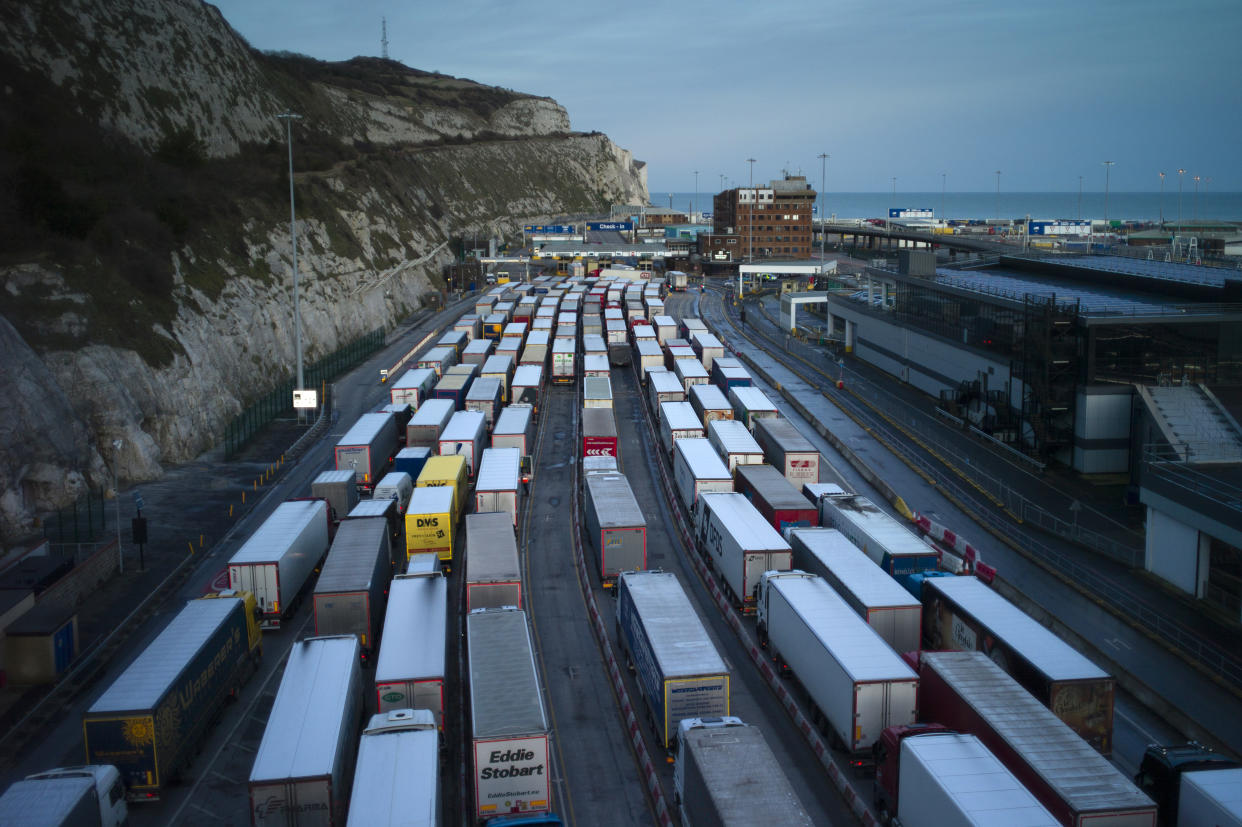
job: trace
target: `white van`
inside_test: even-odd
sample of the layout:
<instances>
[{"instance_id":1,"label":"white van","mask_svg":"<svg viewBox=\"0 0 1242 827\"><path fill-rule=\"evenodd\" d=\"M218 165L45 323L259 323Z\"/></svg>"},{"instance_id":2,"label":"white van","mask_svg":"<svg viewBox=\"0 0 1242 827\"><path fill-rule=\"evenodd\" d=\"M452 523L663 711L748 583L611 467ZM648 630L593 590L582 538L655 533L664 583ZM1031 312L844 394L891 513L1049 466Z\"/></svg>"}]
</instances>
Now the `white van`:
<instances>
[{"instance_id":1,"label":"white van","mask_svg":"<svg viewBox=\"0 0 1242 827\"><path fill-rule=\"evenodd\" d=\"M396 499L398 506L398 512L404 515L411 499L414 487L413 481L407 472L398 471L387 473L374 488L372 495L373 500Z\"/></svg>"}]
</instances>

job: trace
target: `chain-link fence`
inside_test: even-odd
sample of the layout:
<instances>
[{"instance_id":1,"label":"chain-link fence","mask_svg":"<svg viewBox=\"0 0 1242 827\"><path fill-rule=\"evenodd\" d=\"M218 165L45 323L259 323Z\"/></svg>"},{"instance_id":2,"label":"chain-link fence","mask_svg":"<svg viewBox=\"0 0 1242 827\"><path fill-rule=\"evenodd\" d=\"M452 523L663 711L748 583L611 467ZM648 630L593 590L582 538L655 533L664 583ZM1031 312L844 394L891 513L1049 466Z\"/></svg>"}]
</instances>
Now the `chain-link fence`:
<instances>
[{"instance_id":1,"label":"chain-link fence","mask_svg":"<svg viewBox=\"0 0 1242 827\"><path fill-rule=\"evenodd\" d=\"M105 533L109 527L107 522L110 510L103 491L91 490L82 495L72 504L42 518L43 537L54 545L66 545L89 544L105 537Z\"/></svg>"}]
</instances>

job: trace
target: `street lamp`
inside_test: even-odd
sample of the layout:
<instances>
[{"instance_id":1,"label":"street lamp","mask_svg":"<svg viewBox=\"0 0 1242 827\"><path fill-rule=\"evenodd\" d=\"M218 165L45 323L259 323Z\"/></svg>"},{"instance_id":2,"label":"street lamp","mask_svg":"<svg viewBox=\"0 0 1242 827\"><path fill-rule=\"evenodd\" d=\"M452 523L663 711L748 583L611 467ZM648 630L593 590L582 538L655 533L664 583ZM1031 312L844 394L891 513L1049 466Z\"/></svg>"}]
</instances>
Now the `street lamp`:
<instances>
[{"instance_id":1,"label":"street lamp","mask_svg":"<svg viewBox=\"0 0 1242 827\"><path fill-rule=\"evenodd\" d=\"M995 170L996 180L996 200L995 217L999 220L1000 187L1000 183L1002 172L1001 170Z\"/></svg>"},{"instance_id":2,"label":"street lamp","mask_svg":"<svg viewBox=\"0 0 1242 827\"><path fill-rule=\"evenodd\" d=\"M1177 233L1180 237L1182 218L1182 207L1183 177L1186 171L1183 167L1177 170L1179 177L1178 208L1178 228Z\"/></svg>"},{"instance_id":3,"label":"street lamp","mask_svg":"<svg viewBox=\"0 0 1242 827\"><path fill-rule=\"evenodd\" d=\"M1165 179L1166 173L1162 171L1158 173L1160 180L1159 218L1162 229L1164 222L1163 217L1163 198Z\"/></svg>"},{"instance_id":4,"label":"street lamp","mask_svg":"<svg viewBox=\"0 0 1242 827\"><path fill-rule=\"evenodd\" d=\"M942 173L942 191L941 214L941 220L943 221L947 220L945 208L945 195L947 183L947 173Z\"/></svg>"},{"instance_id":5,"label":"street lamp","mask_svg":"<svg viewBox=\"0 0 1242 827\"><path fill-rule=\"evenodd\" d=\"M1078 219L1081 220L1082 216L1082 204L1083 182L1083 176L1079 175L1078 178L1079 182L1078 203Z\"/></svg>"},{"instance_id":6,"label":"street lamp","mask_svg":"<svg viewBox=\"0 0 1242 827\"><path fill-rule=\"evenodd\" d=\"M301 116L289 111L276 116L286 122L287 134L289 180L292 265L294 296L295 343L297 366L296 388L301 391L304 385L302 344L300 310L299 279L297 260L296 226L295 211L291 129L293 120L300 120ZM303 409L299 409L300 416Z\"/></svg>"},{"instance_id":7,"label":"street lamp","mask_svg":"<svg viewBox=\"0 0 1242 827\"><path fill-rule=\"evenodd\" d=\"M823 200L826 183L826 162L830 155L822 152L818 157L821 161L821 177L820 206L821 240L820 273L823 274L826 246L826 215ZM812 220L812 228L814 223Z\"/></svg>"},{"instance_id":8,"label":"street lamp","mask_svg":"<svg viewBox=\"0 0 1242 827\"><path fill-rule=\"evenodd\" d=\"M702 212L698 204L698 182L699 170L694 170L695 182L695 196L693 210L697 210L701 213ZM692 213L691 220L692 224L696 223Z\"/></svg>"},{"instance_id":9,"label":"street lamp","mask_svg":"<svg viewBox=\"0 0 1242 827\"><path fill-rule=\"evenodd\" d=\"M124 560L122 546L121 531L120 508L119 479L119 455L124 443L122 439L114 439L111 444L114 450L113 463L114 486L113 491L114 499L119 573L124 575Z\"/></svg>"},{"instance_id":10,"label":"street lamp","mask_svg":"<svg viewBox=\"0 0 1242 827\"><path fill-rule=\"evenodd\" d=\"M1111 167L1116 162L1110 161L1105 161L1101 163L1105 166L1106 172L1106 185L1104 207L1104 218L1105 224L1107 227L1108 219L1108 208L1109 184Z\"/></svg>"},{"instance_id":11,"label":"street lamp","mask_svg":"<svg viewBox=\"0 0 1242 827\"><path fill-rule=\"evenodd\" d=\"M1197 208L1199 188L1199 183L1201 179L1201 176L1197 175L1193 177L1195 184L1195 192L1192 212L1194 221L1198 221Z\"/></svg>"},{"instance_id":12,"label":"street lamp","mask_svg":"<svg viewBox=\"0 0 1242 827\"><path fill-rule=\"evenodd\" d=\"M749 183L751 203L750 204L748 227L749 232L748 245L748 261L753 261L753 229L754 215L757 204L757 197L753 187L753 165L756 159L752 158L748 158L750 173Z\"/></svg>"}]
</instances>

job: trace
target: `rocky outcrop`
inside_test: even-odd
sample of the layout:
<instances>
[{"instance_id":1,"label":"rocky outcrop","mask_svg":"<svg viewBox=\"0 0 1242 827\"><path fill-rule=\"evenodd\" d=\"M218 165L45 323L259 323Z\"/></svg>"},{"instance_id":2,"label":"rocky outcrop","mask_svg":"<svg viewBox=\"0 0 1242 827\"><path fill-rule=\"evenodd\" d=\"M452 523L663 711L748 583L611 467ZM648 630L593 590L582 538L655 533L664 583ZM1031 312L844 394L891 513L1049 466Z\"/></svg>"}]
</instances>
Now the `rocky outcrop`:
<instances>
[{"instance_id":1,"label":"rocky outcrop","mask_svg":"<svg viewBox=\"0 0 1242 827\"><path fill-rule=\"evenodd\" d=\"M434 289L456 238L514 236L523 222L606 210L608 203L630 203L647 198L644 166L602 135L570 133L566 111L554 102L370 59L330 65L302 58L276 58L252 52L212 7L194 0L66 0L55 4L30 1L3 5L0 15L0 56L58 83L83 117L152 153L175 131L192 125L209 158L228 159L252 146L285 139L275 114L290 106L315 114L316 144L349 147L340 161L294 175L299 202L298 257L305 360L309 363L373 329L389 327L418 307ZM153 479L169 464L189 460L217 444L227 423L295 364L288 216L269 203L238 207L234 223L187 234L165 253L166 296L134 291L130 306L171 301L170 312L126 314L124 336L96 334L119 320L101 318L99 287L50 250L0 268L0 380L7 392L0 394L0 537L9 542L30 534L37 513L63 505L87 487L109 488L114 468L123 482ZM152 358L146 343L160 343L161 358ZM283 72L279 96L271 79Z\"/></svg>"}]
</instances>

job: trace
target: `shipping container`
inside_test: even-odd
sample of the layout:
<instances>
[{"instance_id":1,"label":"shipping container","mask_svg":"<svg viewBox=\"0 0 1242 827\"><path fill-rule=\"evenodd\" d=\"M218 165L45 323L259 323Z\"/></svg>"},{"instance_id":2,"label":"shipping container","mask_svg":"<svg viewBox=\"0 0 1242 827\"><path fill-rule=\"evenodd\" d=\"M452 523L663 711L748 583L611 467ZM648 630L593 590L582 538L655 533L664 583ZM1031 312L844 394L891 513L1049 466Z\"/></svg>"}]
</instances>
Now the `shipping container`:
<instances>
[{"instance_id":1,"label":"shipping container","mask_svg":"<svg viewBox=\"0 0 1242 827\"><path fill-rule=\"evenodd\" d=\"M472 340L465 348L462 355L462 363L482 365L492 353L495 347L495 342L490 339L481 338Z\"/></svg>"},{"instance_id":2,"label":"shipping container","mask_svg":"<svg viewBox=\"0 0 1242 827\"><path fill-rule=\"evenodd\" d=\"M452 399L430 399L421 406L411 419L407 427L407 447L426 447L438 450L439 437L458 408Z\"/></svg>"},{"instance_id":3,"label":"shipping container","mask_svg":"<svg viewBox=\"0 0 1242 827\"><path fill-rule=\"evenodd\" d=\"M449 368L458 363L456 351L451 347L440 346L432 348L416 360L415 367L420 368L429 368L435 371L437 377L442 377Z\"/></svg>"},{"instance_id":4,"label":"shipping container","mask_svg":"<svg viewBox=\"0 0 1242 827\"><path fill-rule=\"evenodd\" d=\"M477 609L511 607L524 608L521 570L514 524L506 512L488 511L465 515L466 544L465 589L467 612Z\"/></svg>"},{"instance_id":5,"label":"shipping container","mask_svg":"<svg viewBox=\"0 0 1242 827\"><path fill-rule=\"evenodd\" d=\"M534 456L535 431L534 410L531 405L514 403L503 408L492 430L491 448L512 447L517 448L521 456Z\"/></svg>"},{"instance_id":6,"label":"shipping container","mask_svg":"<svg viewBox=\"0 0 1242 827\"><path fill-rule=\"evenodd\" d=\"M386 470L398 449L398 437L394 417L389 413L364 413L336 444L334 453L336 470L354 469L356 484L363 490L369 491Z\"/></svg>"},{"instance_id":7,"label":"shipping container","mask_svg":"<svg viewBox=\"0 0 1242 827\"><path fill-rule=\"evenodd\" d=\"M707 492L700 495L693 512L695 545L719 574L735 605L749 612L753 606L758 584L763 572L789 570L792 566L792 552L788 544L741 494L729 492Z\"/></svg>"},{"instance_id":8,"label":"shipping container","mask_svg":"<svg viewBox=\"0 0 1242 827\"><path fill-rule=\"evenodd\" d=\"M441 456L461 455L466 458L468 478L473 479L477 471L477 466L486 441L486 417L483 412L472 410L456 412L441 434L437 449Z\"/></svg>"},{"instance_id":9,"label":"shipping container","mask_svg":"<svg viewBox=\"0 0 1242 827\"><path fill-rule=\"evenodd\" d=\"M819 496L821 526L835 528L841 532L887 573L895 577L938 569L939 556L936 550L924 542L903 525L864 497L854 494L842 493Z\"/></svg>"},{"instance_id":10,"label":"shipping container","mask_svg":"<svg viewBox=\"0 0 1242 827\"><path fill-rule=\"evenodd\" d=\"M613 585L621 571L646 569L646 520L626 477L619 473L597 474L587 474L584 481L585 495L583 507L584 525L601 579L606 588Z\"/></svg>"},{"instance_id":11,"label":"shipping container","mask_svg":"<svg viewBox=\"0 0 1242 827\"><path fill-rule=\"evenodd\" d=\"M407 561L416 554L434 554L448 568L452 562L455 537L454 491L452 486L437 485L416 488L411 500L409 509L405 516L405 556Z\"/></svg>"},{"instance_id":12,"label":"shipping container","mask_svg":"<svg viewBox=\"0 0 1242 827\"><path fill-rule=\"evenodd\" d=\"M608 377L588 377L583 380L583 408L613 408L613 403L611 381Z\"/></svg>"},{"instance_id":13,"label":"shipping container","mask_svg":"<svg viewBox=\"0 0 1242 827\"><path fill-rule=\"evenodd\" d=\"M689 402L662 402L659 409L659 428L661 443L665 451L671 455L676 441L684 439L705 439L705 432L701 422Z\"/></svg>"},{"instance_id":14,"label":"shipping container","mask_svg":"<svg viewBox=\"0 0 1242 827\"><path fill-rule=\"evenodd\" d=\"M759 420L763 418L775 418L781 416L775 405L758 387L730 387L727 396L734 408L735 414L734 419L742 422L753 433Z\"/></svg>"},{"instance_id":15,"label":"shipping container","mask_svg":"<svg viewBox=\"0 0 1242 827\"><path fill-rule=\"evenodd\" d=\"M523 364L516 369L512 384L512 400L514 404L528 404L533 406L536 417L539 414L543 384L544 366L532 364Z\"/></svg>"},{"instance_id":16,"label":"shipping container","mask_svg":"<svg viewBox=\"0 0 1242 827\"><path fill-rule=\"evenodd\" d=\"M389 585L394 572L393 555L386 521L376 518L345 521L338 531L313 593L315 635L352 635L358 639L362 656L369 660L378 645Z\"/></svg>"},{"instance_id":17,"label":"shipping container","mask_svg":"<svg viewBox=\"0 0 1242 827\"><path fill-rule=\"evenodd\" d=\"M674 443L673 467L675 483L683 504L688 512L692 512L700 495L706 492L732 492L734 488L733 477L707 439L677 439Z\"/></svg>"},{"instance_id":18,"label":"shipping container","mask_svg":"<svg viewBox=\"0 0 1242 827\"><path fill-rule=\"evenodd\" d=\"M583 408L582 413L582 457L606 455L618 458L618 436L613 409L608 408Z\"/></svg>"},{"instance_id":19,"label":"shipping container","mask_svg":"<svg viewBox=\"0 0 1242 827\"><path fill-rule=\"evenodd\" d=\"M408 474L413 481L417 480L427 460L432 454L430 447L424 446L402 448L393 459L393 471L399 471Z\"/></svg>"},{"instance_id":20,"label":"shipping container","mask_svg":"<svg viewBox=\"0 0 1242 827\"><path fill-rule=\"evenodd\" d=\"M356 756L358 729L363 712L358 641L352 636L319 636L295 642L290 651L249 778L249 796L252 824L256 827L284 827L291 824L339 824L346 818Z\"/></svg>"},{"instance_id":21,"label":"shipping container","mask_svg":"<svg viewBox=\"0 0 1242 827\"><path fill-rule=\"evenodd\" d=\"M661 403L668 402L682 402L686 400L686 394L684 386L676 376L666 370L662 372L653 370L648 373L648 400L651 407L658 415Z\"/></svg>"},{"instance_id":22,"label":"shipping container","mask_svg":"<svg viewBox=\"0 0 1242 827\"><path fill-rule=\"evenodd\" d=\"M517 609L487 609L470 613L466 619L472 745L476 819L487 819L503 815L549 812L550 804L548 725L525 612Z\"/></svg>"},{"instance_id":23,"label":"shipping container","mask_svg":"<svg viewBox=\"0 0 1242 827\"><path fill-rule=\"evenodd\" d=\"M750 464L737 467L735 474L735 490L745 496L779 533L785 534L786 529L819 526L819 510L776 469L767 464Z\"/></svg>"},{"instance_id":24,"label":"shipping container","mask_svg":"<svg viewBox=\"0 0 1242 827\"><path fill-rule=\"evenodd\" d=\"M791 421L783 417L759 418L753 431L756 439L763 448L767 462L781 471L789 482L800 489L804 484L817 484L819 477L820 454L813 444L799 432Z\"/></svg>"},{"instance_id":25,"label":"shipping container","mask_svg":"<svg viewBox=\"0 0 1242 827\"><path fill-rule=\"evenodd\" d=\"M694 384L688 389L687 400L692 406L696 414L706 427L712 420L734 420L734 409L724 394L716 386L709 384Z\"/></svg>"},{"instance_id":26,"label":"shipping container","mask_svg":"<svg viewBox=\"0 0 1242 827\"><path fill-rule=\"evenodd\" d=\"M395 381L391 383L389 387L390 401L396 403L407 403L417 410L429 396L438 376L435 371L429 368L412 368L407 370Z\"/></svg>"},{"instance_id":27,"label":"shipping container","mask_svg":"<svg viewBox=\"0 0 1242 827\"><path fill-rule=\"evenodd\" d=\"M563 384L575 382L576 376L576 342L571 339L556 339L553 344L552 351L552 369L551 376L553 384Z\"/></svg>"},{"instance_id":28,"label":"shipping container","mask_svg":"<svg viewBox=\"0 0 1242 827\"><path fill-rule=\"evenodd\" d=\"M329 470L321 472L311 484L311 498L323 499L327 501L331 509L330 517L333 522L337 522L348 513L359 500L359 496L355 480L356 476L352 469L345 470Z\"/></svg>"},{"instance_id":29,"label":"shipping container","mask_svg":"<svg viewBox=\"0 0 1242 827\"><path fill-rule=\"evenodd\" d=\"M789 532L794 568L822 577L847 604L897 653L916 652L921 648L922 605L837 530L820 528L799 528Z\"/></svg>"},{"instance_id":30,"label":"shipping container","mask_svg":"<svg viewBox=\"0 0 1242 827\"><path fill-rule=\"evenodd\" d=\"M399 709L372 716L359 742L353 794L349 805L347 827L378 827L384 825L401 825L405 827L437 827L441 824L442 808L439 799L439 738L434 720L427 709Z\"/></svg>"},{"instance_id":31,"label":"shipping container","mask_svg":"<svg viewBox=\"0 0 1242 827\"><path fill-rule=\"evenodd\" d=\"M791 670L813 703L813 722L820 724L836 746L857 760L866 760L884 728L915 723L919 677L820 577L796 570L766 573L760 580L757 621L759 637L778 666Z\"/></svg>"},{"instance_id":32,"label":"shipping container","mask_svg":"<svg viewBox=\"0 0 1242 827\"><path fill-rule=\"evenodd\" d=\"M392 580L384 624L384 633L376 663L374 678L378 712L386 712L402 708L428 709L434 714L436 726L443 727L445 677L447 661L447 579L439 573L399 575Z\"/></svg>"},{"instance_id":33,"label":"shipping container","mask_svg":"<svg viewBox=\"0 0 1242 827\"><path fill-rule=\"evenodd\" d=\"M482 452L479 471L474 490L475 512L503 512L508 515L513 525L517 526L520 503L520 481L521 455L517 447L486 448Z\"/></svg>"},{"instance_id":34,"label":"shipping container","mask_svg":"<svg viewBox=\"0 0 1242 827\"><path fill-rule=\"evenodd\" d=\"M252 595L223 593L189 601L87 709L83 719L86 764L116 765L124 782L128 800L158 801L164 788L190 763L227 700L236 695L257 667L262 653L262 636L254 617L255 604Z\"/></svg>"},{"instance_id":35,"label":"shipping container","mask_svg":"<svg viewBox=\"0 0 1242 827\"><path fill-rule=\"evenodd\" d=\"M281 503L231 557L228 564L229 589L252 593L259 611L260 626L265 629L279 629L283 619L295 609L311 577L328 552L331 535L327 501L312 499L308 500L293 500Z\"/></svg>"},{"instance_id":36,"label":"shipping container","mask_svg":"<svg viewBox=\"0 0 1242 827\"><path fill-rule=\"evenodd\" d=\"M464 511L469 493L466 460L464 456L431 456L416 483L417 488L425 487L446 486L453 489L453 514L454 524L459 521Z\"/></svg>"},{"instance_id":37,"label":"shipping container","mask_svg":"<svg viewBox=\"0 0 1242 827\"><path fill-rule=\"evenodd\" d=\"M919 656L921 684L919 700L921 718L976 736L1009 769L1062 824L1077 827L1130 827L1134 825L1155 826L1158 808L1130 780L982 652L923 652Z\"/></svg>"},{"instance_id":38,"label":"shipping container","mask_svg":"<svg viewBox=\"0 0 1242 827\"><path fill-rule=\"evenodd\" d=\"M742 423L729 419L716 419L707 422L707 437L724 461L731 472L735 472L740 466L761 465L765 459L761 449L750 433ZM808 509L812 508L807 501Z\"/></svg>"},{"instance_id":39,"label":"shipping container","mask_svg":"<svg viewBox=\"0 0 1242 827\"><path fill-rule=\"evenodd\" d=\"M731 710L730 672L708 635L705 627L674 574L657 570L621 573L617 580L617 637L627 661L636 672L636 682L650 713L658 743L666 749L671 749L681 720L729 715Z\"/></svg>"},{"instance_id":40,"label":"shipping container","mask_svg":"<svg viewBox=\"0 0 1242 827\"><path fill-rule=\"evenodd\" d=\"M509 390L514 374L518 357L516 353L513 354L498 354L488 358L482 366L480 376L484 378L495 378L501 381L501 400L503 405L509 401Z\"/></svg>"},{"instance_id":41,"label":"shipping container","mask_svg":"<svg viewBox=\"0 0 1242 827\"><path fill-rule=\"evenodd\" d=\"M982 651L1092 746L1106 756L1112 753L1114 679L1067 643L975 577L961 576L926 580L923 587L923 633L928 650Z\"/></svg>"}]
</instances>

